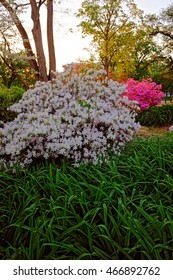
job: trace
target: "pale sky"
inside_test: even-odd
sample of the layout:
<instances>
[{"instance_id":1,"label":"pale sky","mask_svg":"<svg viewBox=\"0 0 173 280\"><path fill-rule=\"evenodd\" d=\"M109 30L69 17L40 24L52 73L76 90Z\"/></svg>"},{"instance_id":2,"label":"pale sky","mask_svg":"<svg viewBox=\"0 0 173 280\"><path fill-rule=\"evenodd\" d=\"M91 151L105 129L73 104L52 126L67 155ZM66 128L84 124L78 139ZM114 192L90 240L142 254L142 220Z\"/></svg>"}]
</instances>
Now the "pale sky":
<instances>
[{"instance_id":1,"label":"pale sky","mask_svg":"<svg viewBox=\"0 0 173 280\"><path fill-rule=\"evenodd\" d=\"M80 20L77 20L73 13L77 12L77 9L79 9L83 0L63 0L63 7L71 9L71 13L66 15L57 13L57 15L55 18L55 45L57 60L57 70L62 70L62 65L73 62L77 61L77 59L85 59L89 58L89 54L82 49L88 48L92 38L83 38L80 30L76 28L76 27ZM167 7L173 3L173 0L135 0L135 2L138 6L138 8L143 9L145 13L159 13L162 9ZM43 18L42 22L43 26L43 30L46 30L46 25L44 28L44 24L46 24L46 20L45 22ZM75 31L72 33L68 31L71 28ZM44 40L44 45L47 46L46 39ZM59 26L59 22L60 24L62 26Z\"/></svg>"}]
</instances>

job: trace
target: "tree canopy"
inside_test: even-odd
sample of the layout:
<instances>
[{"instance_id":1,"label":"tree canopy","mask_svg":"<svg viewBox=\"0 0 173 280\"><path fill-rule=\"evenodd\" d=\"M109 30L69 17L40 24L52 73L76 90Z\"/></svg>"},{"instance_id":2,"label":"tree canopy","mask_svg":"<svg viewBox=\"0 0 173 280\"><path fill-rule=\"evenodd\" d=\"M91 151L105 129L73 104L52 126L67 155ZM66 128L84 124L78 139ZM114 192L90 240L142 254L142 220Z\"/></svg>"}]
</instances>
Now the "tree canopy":
<instances>
[{"instance_id":1,"label":"tree canopy","mask_svg":"<svg viewBox=\"0 0 173 280\"><path fill-rule=\"evenodd\" d=\"M127 60L127 54L131 53L131 46L135 43L131 42L134 40L133 33L135 26L135 20L137 21L141 16L141 11L137 9L136 5L134 1L126 0L105 0L101 1L97 0L87 0L82 3L82 5L77 14L77 17L81 18L81 22L79 25L82 29L84 35L93 35L93 41L97 54L98 52L99 59L107 72L111 69L116 68L118 60L124 59L125 56ZM128 54L129 61L131 58Z\"/></svg>"},{"instance_id":2,"label":"tree canopy","mask_svg":"<svg viewBox=\"0 0 173 280\"><path fill-rule=\"evenodd\" d=\"M91 35L93 39L92 42L92 49L94 46L95 52L95 60L101 63L109 75L110 73L114 73L115 78L120 81L131 77L139 80L145 77L156 77L156 72L162 70L166 65L169 69L172 62L172 40L172 22L172 5L163 11L160 15L145 15L137 6L133 0L84 0L76 15L81 21L79 25L84 36ZM159 34L160 37L156 39Z\"/></svg>"},{"instance_id":3,"label":"tree canopy","mask_svg":"<svg viewBox=\"0 0 173 280\"><path fill-rule=\"evenodd\" d=\"M147 19L150 24L150 33L154 38L154 39L158 41L158 44L162 46L160 53L159 59L156 64L155 71L155 77L154 77L157 82L161 82L165 91L170 92L170 94L173 94L173 4L171 4L171 5L164 9L163 9L159 15L149 15Z\"/></svg>"}]
</instances>

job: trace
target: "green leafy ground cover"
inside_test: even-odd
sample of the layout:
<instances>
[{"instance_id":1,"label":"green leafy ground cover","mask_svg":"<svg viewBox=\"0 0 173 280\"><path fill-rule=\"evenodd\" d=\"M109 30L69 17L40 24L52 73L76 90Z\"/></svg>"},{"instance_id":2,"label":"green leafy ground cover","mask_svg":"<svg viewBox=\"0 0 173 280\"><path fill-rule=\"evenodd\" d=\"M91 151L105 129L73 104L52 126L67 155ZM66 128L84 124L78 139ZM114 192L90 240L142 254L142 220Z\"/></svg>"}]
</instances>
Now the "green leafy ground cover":
<instances>
[{"instance_id":1,"label":"green leafy ground cover","mask_svg":"<svg viewBox=\"0 0 173 280\"><path fill-rule=\"evenodd\" d=\"M81 165L77 168L72 167L64 161L60 169L52 162L34 166L23 171L19 170L15 173L0 171L0 259L90 259L153 259L173 259L173 210L172 206L173 196L173 133L169 133L161 138L136 138L130 143L119 157L112 155L111 163L97 166L91 164Z\"/></svg>"},{"instance_id":2,"label":"green leafy ground cover","mask_svg":"<svg viewBox=\"0 0 173 280\"><path fill-rule=\"evenodd\" d=\"M166 125L171 124L173 123L173 104L171 103L169 104L165 104L161 106L155 106L148 109L139 113L136 119L142 126L152 126L157 127Z\"/></svg>"}]
</instances>

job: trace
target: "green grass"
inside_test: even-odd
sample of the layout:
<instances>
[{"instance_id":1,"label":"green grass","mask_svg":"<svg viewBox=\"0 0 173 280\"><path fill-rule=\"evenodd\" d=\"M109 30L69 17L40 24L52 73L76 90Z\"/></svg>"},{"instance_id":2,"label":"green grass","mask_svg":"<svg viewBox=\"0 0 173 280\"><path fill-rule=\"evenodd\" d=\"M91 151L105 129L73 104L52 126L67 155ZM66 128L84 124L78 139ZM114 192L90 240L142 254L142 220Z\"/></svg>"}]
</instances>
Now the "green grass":
<instances>
[{"instance_id":1,"label":"green grass","mask_svg":"<svg viewBox=\"0 0 173 280\"><path fill-rule=\"evenodd\" d=\"M121 156L112 156L111 163L96 167L91 164L81 165L77 168L72 167L68 164L63 163L60 171L54 163L46 163L22 170L18 170L16 174L2 171L0 173L0 259L58 259L86 259L90 260L105 259L153 259L173 259L173 137L170 132L167 137L161 138L134 139L132 143L128 144Z\"/></svg>"}]
</instances>

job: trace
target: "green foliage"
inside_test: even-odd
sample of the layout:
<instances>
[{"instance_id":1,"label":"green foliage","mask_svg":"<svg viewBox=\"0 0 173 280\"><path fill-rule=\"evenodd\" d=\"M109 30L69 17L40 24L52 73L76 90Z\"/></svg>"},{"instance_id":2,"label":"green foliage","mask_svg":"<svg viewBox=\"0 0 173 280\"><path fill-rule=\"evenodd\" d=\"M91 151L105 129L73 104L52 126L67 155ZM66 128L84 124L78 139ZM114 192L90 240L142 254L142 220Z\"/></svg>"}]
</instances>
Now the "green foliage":
<instances>
[{"instance_id":1,"label":"green foliage","mask_svg":"<svg viewBox=\"0 0 173 280\"><path fill-rule=\"evenodd\" d=\"M165 93L169 93L172 98L173 98L173 71L172 58L170 57L168 58L164 58L160 61L156 61L152 68L152 72L151 76L153 80L154 81L158 84L162 84L162 88Z\"/></svg>"},{"instance_id":2,"label":"green foliage","mask_svg":"<svg viewBox=\"0 0 173 280\"><path fill-rule=\"evenodd\" d=\"M10 88L5 87L7 86L1 85L0 86L0 97L3 98L3 97L15 102L21 98L23 93L24 93L25 90L22 88L17 86L13 86Z\"/></svg>"},{"instance_id":3,"label":"green foliage","mask_svg":"<svg viewBox=\"0 0 173 280\"><path fill-rule=\"evenodd\" d=\"M13 86L21 87L25 87L27 90L30 84L34 84L36 81L34 77L34 73L31 69L29 65L29 62L25 55L21 52L17 53L13 53L12 51L8 52L4 51L2 52L0 48L0 53L3 58L3 60L0 56L0 80L5 86L9 88Z\"/></svg>"},{"instance_id":4,"label":"green foliage","mask_svg":"<svg viewBox=\"0 0 173 280\"><path fill-rule=\"evenodd\" d=\"M140 112L136 118L137 121L140 122L141 125L148 126L160 126L164 125L171 124L173 123L173 104L169 104L162 106L158 106L152 107L144 111Z\"/></svg>"},{"instance_id":5,"label":"green foliage","mask_svg":"<svg viewBox=\"0 0 173 280\"><path fill-rule=\"evenodd\" d=\"M3 85L1 85L0 88L0 120L5 122L13 120L16 115L17 115L16 113L6 109L11 106L13 104L17 102L21 99L22 95L23 94L25 90L22 88L16 87L18 86L13 86L10 88L9 89Z\"/></svg>"},{"instance_id":6,"label":"green foliage","mask_svg":"<svg viewBox=\"0 0 173 280\"><path fill-rule=\"evenodd\" d=\"M142 14L137 8L134 1L124 0L107 0L101 1L97 0L91 1L90 0L83 1L82 5L77 14L77 15L81 20L80 26L84 35L93 35L93 45L99 58L99 60L102 64L107 72L112 71L115 66L119 63L123 64L130 60L129 52L131 51L131 47L134 43L133 32L135 25L135 19ZM124 11L128 9L128 13Z\"/></svg>"},{"instance_id":7,"label":"green foliage","mask_svg":"<svg viewBox=\"0 0 173 280\"><path fill-rule=\"evenodd\" d=\"M131 73L131 77L138 80L143 80L141 79L146 78L151 77L153 66L153 65L160 55L161 49L161 47L157 46L156 42L154 42L152 37L151 37L149 33L148 26L143 23L139 25L136 31L133 36L134 36L134 40L133 45L131 52L132 57L133 57L132 61L131 66L133 70Z\"/></svg>"},{"instance_id":8,"label":"green foliage","mask_svg":"<svg viewBox=\"0 0 173 280\"><path fill-rule=\"evenodd\" d=\"M0 214L0 259L34 259L71 259L108 259L130 259L173 260L173 210L172 206L173 192L173 144L173 138L170 133L169 137L161 139L137 139L127 146L121 156L112 156L112 162L101 166L81 165L77 168L72 168L64 162L59 170L54 163L35 166L30 169L18 170L16 174L0 171L0 199L1 203Z\"/></svg>"},{"instance_id":9,"label":"green foliage","mask_svg":"<svg viewBox=\"0 0 173 280\"><path fill-rule=\"evenodd\" d=\"M138 9L134 1L122 0L106 0L102 1L98 0L90 1L92 0L87 0L82 3L77 15L81 20L79 25L81 28L84 35L91 35L93 38L92 43L92 47L95 51L96 56L95 60L99 61L99 63L103 65L109 76L109 74L116 80L121 81L125 81L129 78L140 80L151 77L153 69L153 65L161 56L162 47L156 43L151 35L151 26L150 22L140 9Z\"/></svg>"},{"instance_id":10,"label":"green foliage","mask_svg":"<svg viewBox=\"0 0 173 280\"><path fill-rule=\"evenodd\" d=\"M155 66L153 70L152 76L153 80L157 83L161 83L163 86L163 91L168 92L173 95L173 54L172 56L173 50L173 32L172 34L173 26L173 4L170 4L167 8L163 9L159 15L149 15L148 18L148 25L150 29L149 33L153 35L155 41L162 42L160 51L160 55L156 61Z\"/></svg>"}]
</instances>

